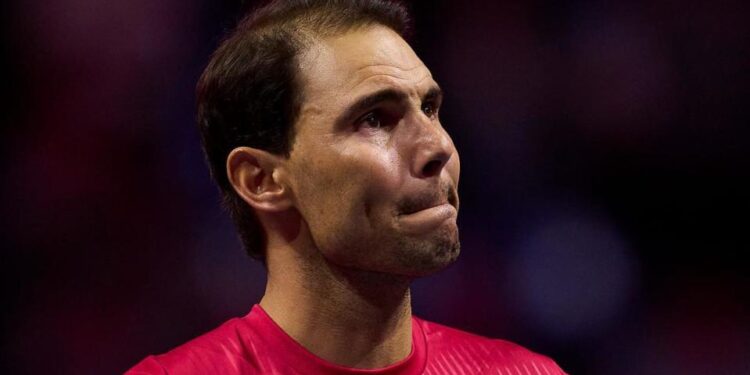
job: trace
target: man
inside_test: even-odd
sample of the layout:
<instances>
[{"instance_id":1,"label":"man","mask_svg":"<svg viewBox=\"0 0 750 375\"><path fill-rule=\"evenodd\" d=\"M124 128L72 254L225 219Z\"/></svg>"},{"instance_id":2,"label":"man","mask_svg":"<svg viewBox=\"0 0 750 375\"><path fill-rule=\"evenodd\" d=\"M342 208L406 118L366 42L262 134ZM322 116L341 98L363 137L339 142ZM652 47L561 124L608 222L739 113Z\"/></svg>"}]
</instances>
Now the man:
<instances>
[{"instance_id":1,"label":"man","mask_svg":"<svg viewBox=\"0 0 750 375\"><path fill-rule=\"evenodd\" d=\"M401 36L407 28L407 14L401 6L383 0L275 1L245 19L214 54L198 85L198 117L208 161L250 254L263 260L269 273L265 295L247 316L230 320L218 328L163 355L147 357L129 373L314 374L563 374L553 361L508 342L484 338L412 317L409 284L414 278L434 273L454 261L460 252L457 227L459 159L451 139L439 123L442 92L428 70Z\"/></svg>"}]
</instances>

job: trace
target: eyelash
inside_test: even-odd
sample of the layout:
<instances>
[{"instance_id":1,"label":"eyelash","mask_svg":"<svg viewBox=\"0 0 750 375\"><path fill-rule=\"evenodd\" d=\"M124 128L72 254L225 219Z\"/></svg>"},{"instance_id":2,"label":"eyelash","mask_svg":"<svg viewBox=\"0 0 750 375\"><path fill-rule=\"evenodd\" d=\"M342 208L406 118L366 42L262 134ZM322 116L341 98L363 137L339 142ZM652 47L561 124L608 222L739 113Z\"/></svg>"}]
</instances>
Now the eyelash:
<instances>
[{"instance_id":1,"label":"eyelash","mask_svg":"<svg viewBox=\"0 0 750 375\"><path fill-rule=\"evenodd\" d=\"M381 115L376 112L378 111L372 111L363 116L362 119L357 123L361 126L362 124L371 128L380 128L383 126L382 123ZM373 126L372 122L376 122L378 124Z\"/></svg>"},{"instance_id":2,"label":"eyelash","mask_svg":"<svg viewBox=\"0 0 750 375\"><path fill-rule=\"evenodd\" d=\"M372 128L378 129L384 127L383 121L385 121L386 116L382 114L380 110L373 110L362 116L358 122L358 126L366 126ZM422 112L430 119L434 119L438 116L439 107L433 102L424 102L421 107Z\"/></svg>"},{"instance_id":3,"label":"eyelash","mask_svg":"<svg viewBox=\"0 0 750 375\"><path fill-rule=\"evenodd\" d=\"M422 112L428 117L432 119L436 117L437 117L438 111L439 111L439 107L433 102L426 102L422 104Z\"/></svg>"}]
</instances>

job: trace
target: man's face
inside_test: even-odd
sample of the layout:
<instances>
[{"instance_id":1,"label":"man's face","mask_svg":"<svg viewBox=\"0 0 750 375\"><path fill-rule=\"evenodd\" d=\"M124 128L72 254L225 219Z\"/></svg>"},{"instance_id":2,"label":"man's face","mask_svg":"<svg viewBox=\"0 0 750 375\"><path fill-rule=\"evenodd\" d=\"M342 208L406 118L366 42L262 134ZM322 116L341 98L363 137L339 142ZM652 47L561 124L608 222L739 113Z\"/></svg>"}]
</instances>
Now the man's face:
<instances>
[{"instance_id":1,"label":"man's face","mask_svg":"<svg viewBox=\"0 0 750 375\"><path fill-rule=\"evenodd\" d=\"M454 260L459 252L458 231L456 223L458 203L457 189L460 167L457 151L438 118L442 95L430 72L404 40L390 29L380 26L368 26L315 43L300 59L300 77L303 99L292 150L288 161L289 181L297 208L308 226L313 241L325 258L336 264L357 269L410 276L424 275L440 269Z\"/></svg>"}]
</instances>

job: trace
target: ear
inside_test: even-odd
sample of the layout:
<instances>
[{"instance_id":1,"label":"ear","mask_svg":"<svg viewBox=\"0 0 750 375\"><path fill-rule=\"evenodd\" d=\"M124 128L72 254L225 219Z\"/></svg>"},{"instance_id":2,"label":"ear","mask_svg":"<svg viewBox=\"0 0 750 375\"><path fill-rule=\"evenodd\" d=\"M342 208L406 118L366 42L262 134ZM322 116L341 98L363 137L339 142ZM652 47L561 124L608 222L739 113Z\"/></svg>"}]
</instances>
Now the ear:
<instances>
[{"instance_id":1,"label":"ear","mask_svg":"<svg viewBox=\"0 0 750 375\"><path fill-rule=\"evenodd\" d=\"M228 180L239 196L256 210L268 212L278 212L288 209L292 203L288 188L278 180L279 169L283 164L283 158L265 151L249 147L239 147L232 150L228 156L226 164Z\"/></svg>"}]
</instances>

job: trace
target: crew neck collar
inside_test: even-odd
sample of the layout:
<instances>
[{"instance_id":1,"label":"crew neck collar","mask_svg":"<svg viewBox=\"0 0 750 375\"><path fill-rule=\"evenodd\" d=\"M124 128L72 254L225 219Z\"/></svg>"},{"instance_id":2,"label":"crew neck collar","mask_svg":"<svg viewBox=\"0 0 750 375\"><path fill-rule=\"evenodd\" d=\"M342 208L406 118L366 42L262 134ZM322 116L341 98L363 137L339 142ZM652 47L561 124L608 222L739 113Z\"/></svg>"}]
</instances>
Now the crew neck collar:
<instances>
[{"instance_id":1,"label":"crew neck collar","mask_svg":"<svg viewBox=\"0 0 750 375\"><path fill-rule=\"evenodd\" d=\"M265 351L281 363L287 363L306 373L333 375L361 374L396 375L404 375L421 374L424 370L426 363L426 340L421 326L417 320L412 317L412 350L407 357L389 366L375 369L360 369L338 365L318 357L298 343L281 328L263 309L260 305L256 304L245 318L251 321L255 321L253 325L258 331L267 347Z\"/></svg>"}]
</instances>

